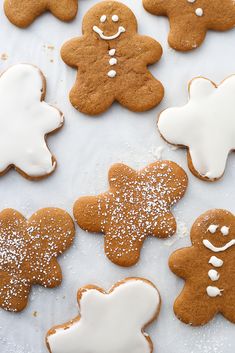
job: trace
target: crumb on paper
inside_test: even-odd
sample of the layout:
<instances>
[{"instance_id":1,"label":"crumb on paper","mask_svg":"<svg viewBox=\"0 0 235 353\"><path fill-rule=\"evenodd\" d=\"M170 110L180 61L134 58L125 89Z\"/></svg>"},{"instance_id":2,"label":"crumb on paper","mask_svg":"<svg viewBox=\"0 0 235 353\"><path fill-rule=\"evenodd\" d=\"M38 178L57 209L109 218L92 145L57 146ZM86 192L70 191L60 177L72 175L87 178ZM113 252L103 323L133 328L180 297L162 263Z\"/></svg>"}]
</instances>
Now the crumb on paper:
<instances>
[{"instance_id":1,"label":"crumb on paper","mask_svg":"<svg viewBox=\"0 0 235 353\"><path fill-rule=\"evenodd\" d=\"M6 61L8 58L8 54L6 53L2 53L0 57L2 59L0 60Z\"/></svg>"},{"instance_id":2,"label":"crumb on paper","mask_svg":"<svg viewBox=\"0 0 235 353\"><path fill-rule=\"evenodd\" d=\"M37 317L38 316L38 312L36 311L33 312L33 317Z\"/></svg>"}]
</instances>

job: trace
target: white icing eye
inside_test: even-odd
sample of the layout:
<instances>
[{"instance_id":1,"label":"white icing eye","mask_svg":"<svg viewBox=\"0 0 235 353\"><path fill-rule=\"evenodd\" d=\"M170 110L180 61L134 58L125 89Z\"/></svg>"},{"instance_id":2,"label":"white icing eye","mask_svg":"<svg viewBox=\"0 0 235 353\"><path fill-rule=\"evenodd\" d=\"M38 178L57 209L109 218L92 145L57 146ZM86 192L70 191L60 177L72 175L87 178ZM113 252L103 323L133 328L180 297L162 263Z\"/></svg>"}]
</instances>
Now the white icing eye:
<instances>
[{"instance_id":1,"label":"white icing eye","mask_svg":"<svg viewBox=\"0 0 235 353\"><path fill-rule=\"evenodd\" d=\"M225 236L229 234L229 227L225 226L224 225L221 229L221 233Z\"/></svg>"},{"instance_id":2,"label":"white icing eye","mask_svg":"<svg viewBox=\"0 0 235 353\"><path fill-rule=\"evenodd\" d=\"M208 228L207 230L211 233L214 234L216 231L218 227L218 225L211 224Z\"/></svg>"},{"instance_id":3,"label":"white icing eye","mask_svg":"<svg viewBox=\"0 0 235 353\"><path fill-rule=\"evenodd\" d=\"M106 15L102 15L100 18L100 22L103 23L106 21L107 17Z\"/></svg>"},{"instance_id":4,"label":"white icing eye","mask_svg":"<svg viewBox=\"0 0 235 353\"><path fill-rule=\"evenodd\" d=\"M113 23L114 22L118 22L119 18L117 15L113 15L112 18Z\"/></svg>"},{"instance_id":5,"label":"white icing eye","mask_svg":"<svg viewBox=\"0 0 235 353\"><path fill-rule=\"evenodd\" d=\"M186 0L190 3L193 3L197 0Z\"/></svg>"}]
</instances>

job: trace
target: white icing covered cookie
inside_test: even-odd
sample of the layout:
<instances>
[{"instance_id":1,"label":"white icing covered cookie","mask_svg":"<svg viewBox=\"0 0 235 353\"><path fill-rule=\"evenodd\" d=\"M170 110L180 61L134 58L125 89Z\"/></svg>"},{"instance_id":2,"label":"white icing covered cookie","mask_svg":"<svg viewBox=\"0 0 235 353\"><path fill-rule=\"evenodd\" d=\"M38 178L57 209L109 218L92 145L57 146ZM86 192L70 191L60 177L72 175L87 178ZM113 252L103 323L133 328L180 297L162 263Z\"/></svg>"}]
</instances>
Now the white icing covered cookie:
<instances>
[{"instance_id":1,"label":"white icing covered cookie","mask_svg":"<svg viewBox=\"0 0 235 353\"><path fill-rule=\"evenodd\" d=\"M45 139L46 135L60 128L63 124L63 114L58 110L45 102L44 101L46 90L46 84L44 76L39 69L31 65L25 64L18 64L10 68L1 75L0 80L0 127L0 174L7 172L12 166L23 175L31 179L40 178L48 175L53 172L56 166L56 160L51 154L47 146Z\"/></svg>"},{"instance_id":2,"label":"white icing covered cookie","mask_svg":"<svg viewBox=\"0 0 235 353\"><path fill-rule=\"evenodd\" d=\"M235 149L235 102L234 98L235 90L235 74L225 80L218 86L209 80L204 78L196 78L192 80L189 86L190 100L185 106L167 109L161 113L158 122L158 127L163 138L168 142L172 144L186 146L189 151L189 157L188 159L189 167L193 174L202 179L212 181L221 178L225 170L228 154Z\"/></svg>"},{"instance_id":3,"label":"white icing covered cookie","mask_svg":"<svg viewBox=\"0 0 235 353\"><path fill-rule=\"evenodd\" d=\"M104 292L103 289L93 286L82 287L78 292L78 301L80 309L80 315L69 323L53 328L48 332L46 342L51 353L122 353L126 352L131 353L152 353L152 343L150 337L142 330L145 326L156 318L160 308L160 296L158 291L152 283L144 279L136 278L128 278L123 281L116 283L109 292Z\"/></svg>"}]
</instances>

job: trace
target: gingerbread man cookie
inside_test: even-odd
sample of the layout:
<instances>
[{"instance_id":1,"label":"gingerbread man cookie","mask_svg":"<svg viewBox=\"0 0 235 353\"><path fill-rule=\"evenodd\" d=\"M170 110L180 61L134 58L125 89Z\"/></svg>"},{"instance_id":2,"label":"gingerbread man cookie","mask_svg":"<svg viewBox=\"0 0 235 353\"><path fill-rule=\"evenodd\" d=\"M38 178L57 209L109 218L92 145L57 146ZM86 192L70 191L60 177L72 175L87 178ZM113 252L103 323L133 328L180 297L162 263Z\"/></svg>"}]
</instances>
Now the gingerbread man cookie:
<instances>
[{"instance_id":1,"label":"gingerbread man cookie","mask_svg":"<svg viewBox=\"0 0 235 353\"><path fill-rule=\"evenodd\" d=\"M110 188L108 192L96 196L84 197L78 199L74 206L74 216L79 226L83 229L90 232L99 232L104 233L104 246L107 257L114 263L123 266L132 266L137 262L140 256L141 248L146 237L150 235L161 238L166 238L172 236L176 230L176 221L170 210L173 205L182 198L186 190L188 182L187 176L181 167L174 163L169 161L158 161L137 172L123 164L116 164L112 166L109 172L109 180Z\"/></svg>"},{"instance_id":2,"label":"gingerbread man cookie","mask_svg":"<svg viewBox=\"0 0 235 353\"><path fill-rule=\"evenodd\" d=\"M4 10L6 15L10 21L15 25L22 28L28 27L36 18L46 11L50 11L54 16L63 21L70 21L76 17L78 6L78 0L17 0L4 0Z\"/></svg>"},{"instance_id":3,"label":"gingerbread man cookie","mask_svg":"<svg viewBox=\"0 0 235 353\"><path fill-rule=\"evenodd\" d=\"M79 352L102 353L152 353L153 349L153 345L150 337L144 330L146 326L156 319L160 308L161 301L159 293L157 289L150 281L140 278L128 278L117 283L107 292L96 286L90 285L79 289L77 297L80 311L80 315L66 324L52 328L48 333L46 339L47 345L50 353L75 353Z\"/></svg>"},{"instance_id":4,"label":"gingerbread man cookie","mask_svg":"<svg viewBox=\"0 0 235 353\"><path fill-rule=\"evenodd\" d=\"M25 177L31 179L36 179L44 177L52 173L56 167L56 161L50 152L44 137L62 127L64 121L63 114L58 110L44 101L46 90L46 82L44 77L40 70L32 65L24 64L19 64L11 67L0 76L0 123L1 127L0 132L0 175L5 174L12 166Z\"/></svg>"},{"instance_id":5,"label":"gingerbread man cookie","mask_svg":"<svg viewBox=\"0 0 235 353\"><path fill-rule=\"evenodd\" d=\"M169 45L176 50L186 51L194 49L200 46L204 39L208 30L225 31L231 29L235 26L235 9L233 0L166 0L143 0L143 4L145 9L154 15L167 16L170 22L170 31L168 39Z\"/></svg>"},{"instance_id":6,"label":"gingerbread man cookie","mask_svg":"<svg viewBox=\"0 0 235 353\"><path fill-rule=\"evenodd\" d=\"M192 247L185 248L178 250L170 257L169 264L172 271L177 275L185 280L185 285L183 290L175 302L174 309L176 316L185 323L195 325L193 326L203 325L210 321L219 312L226 318L235 324L235 221L235 216L228 211L216 209L206 212L197 219L191 229L191 235Z\"/></svg>"},{"instance_id":7,"label":"gingerbread man cookie","mask_svg":"<svg viewBox=\"0 0 235 353\"><path fill-rule=\"evenodd\" d=\"M70 93L70 101L75 108L84 113L92 115L100 114L109 108L115 100L127 108L133 111L145 111L159 104L163 97L164 91L162 84L154 78L147 68L147 65L152 64L160 60L162 53L162 49L159 43L150 37L144 36L137 34L137 24L135 16L130 9L123 4L115 1L104 1L96 5L89 10L85 16L83 22L83 36L81 37L72 39L63 45L61 52L62 58L69 66L79 69L75 85Z\"/></svg>"},{"instance_id":8,"label":"gingerbread man cookie","mask_svg":"<svg viewBox=\"0 0 235 353\"><path fill-rule=\"evenodd\" d=\"M218 86L210 80L200 77L195 79L190 82L189 89L190 97L189 101L185 106L181 107L167 109L161 113L158 122L158 127L161 134L165 140L171 144L185 146L188 148L188 161L189 167L193 174L203 180L214 181L222 177L225 171L226 163L229 153L235 149L235 104L234 100L235 84L235 74L225 80Z\"/></svg>"},{"instance_id":9,"label":"gingerbread man cookie","mask_svg":"<svg viewBox=\"0 0 235 353\"><path fill-rule=\"evenodd\" d=\"M74 224L71 218L65 211L55 208L46 208L40 210L35 213L27 220L18 211L11 209L5 209L0 214L0 305L3 309L11 311L21 311L26 307L30 290L32 285L37 284L50 288L57 286L61 283L62 277L61 270L56 258L71 246L75 233Z\"/></svg>"}]
</instances>

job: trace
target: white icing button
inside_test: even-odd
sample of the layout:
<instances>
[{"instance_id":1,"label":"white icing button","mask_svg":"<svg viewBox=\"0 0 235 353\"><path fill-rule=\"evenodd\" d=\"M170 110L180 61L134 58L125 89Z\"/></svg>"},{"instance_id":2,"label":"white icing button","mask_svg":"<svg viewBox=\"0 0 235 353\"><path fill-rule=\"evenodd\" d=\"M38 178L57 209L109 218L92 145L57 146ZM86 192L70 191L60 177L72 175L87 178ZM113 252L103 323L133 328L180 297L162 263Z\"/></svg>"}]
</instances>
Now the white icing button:
<instances>
[{"instance_id":1,"label":"white icing button","mask_svg":"<svg viewBox=\"0 0 235 353\"><path fill-rule=\"evenodd\" d=\"M113 15L112 18L113 23L114 22L118 22L119 18L117 15Z\"/></svg>"},{"instance_id":2,"label":"white icing button","mask_svg":"<svg viewBox=\"0 0 235 353\"><path fill-rule=\"evenodd\" d=\"M109 64L112 66L117 64L117 59L116 58L112 58L109 60Z\"/></svg>"},{"instance_id":3,"label":"white icing button","mask_svg":"<svg viewBox=\"0 0 235 353\"><path fill-rule=\"evenodd\" d=\"M222 267L223 265L223 260L222 260L215 256L212 256L209 261L209 264L211 264L215 267Z\"/></svg>"},{"instance_id":4,"label":"white icing button","mask_svg":"<svg viewBox=\"0 0 235 353\"><path fill-rule=\"evenodd\" d=\"M195 10L195 14L200 17L203 16L203 9L202 8L198 8Z\"/></svg>"},{"instance_id":5,"label":"white icing button","mask_svg":"<svg viewBox=\"0 0 235 353\"><path fill-rule=\"evenodd\" d=\"M224 225L221 229L221 233L225 236L229 234L229 227L225 226Z\"/></svg>"},{"instance_id":6,"label":"white icing button","mask_svg":"<svg viewBox=\"0 0 235 353\"><path fill-rule=\"evenodd\" d=\"M219 287L210 286L209 285L206 289L208 296L213 297L222 296L222 293L220 293L224 290L222 289L217 288Z\"/></svg>"},{"instance_id":7,"label":"white icing button","mask_svg":"<svg viewBox=\"0 0 235 353\"><path fill-rule=\"evenodd\" d=\"M190 3L193 3L197 0L186 0Z\"/></svg>"},{"instance_id":8,"label":"white icing button","mask_svg":"<svg viewBox=\"0 0 235 353\"><path fill-rule=\"evenodd\" d=\"M213 234L215 233L218 228L218 225L214 225L212 224L208 227L208 231Z\"/></svg>"},{"instance_id":9,"label":"white icing button","mask_svg":"<svg viewBox=\"0 0 235 353\"><path fill-rule=\"evenodd\" d=\"M110 49L109 51L109 55L112 56L114 56L116 52L116 49Z\"/></svg>"},{"instance_id":10,"label":"white icing button","mask_svg":"<svg viewBox=\"0 0 235 353\"><path fill-rule=\"evenodd\" d=\"M111 70L108 72L108 76L111 78L114 78L116 75L117 74L115 70Z\"/></svg>"},{"instance_id":11,"label":"white icing button","mask_svg":"<svg viewBox=\"0 0 235 353\"><path fill-rule=\"evenodd\" d=\"M100 18L100 22L103 23L105 22L107 18L106 15L102 15Z\"/></svg>"},{"instance_id":12,"label":"white icing button","mask_svg":"<svg viewBox=\"0 0 235 353\"><path fill-rule=\"evenodd\" d=\"M209 278L213 281L217 281L219 279L220 275L216 270L212 269L210 270L209 270L208 274Z\"/></svg>"}]
</instances>

